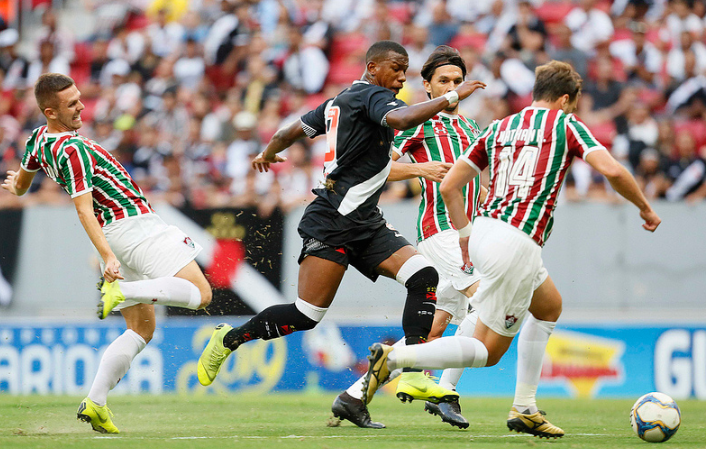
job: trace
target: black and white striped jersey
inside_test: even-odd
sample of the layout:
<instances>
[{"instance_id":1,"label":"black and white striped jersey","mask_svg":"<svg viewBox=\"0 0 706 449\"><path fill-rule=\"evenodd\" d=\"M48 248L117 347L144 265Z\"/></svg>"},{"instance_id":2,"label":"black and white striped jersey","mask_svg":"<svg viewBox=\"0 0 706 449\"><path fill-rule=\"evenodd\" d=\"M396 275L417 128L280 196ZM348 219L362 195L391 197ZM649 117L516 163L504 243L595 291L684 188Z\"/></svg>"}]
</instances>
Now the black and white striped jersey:
<instances>
[{"instance_id":1,"label":"black and white striped jersey","mask_svg":"<svg viewBox=\"0 0 706 449\"><path fill-rule=\"evenodd\" d=\"M368 220L376 210L379 198L390 171L391 161L391 146L394 136L393 130L387 126L386 117L389 112L407 106L404 102L395 98L395 94L391 90L362 81L355 81L352 85L333 98L327 100L315 109L301 117L301 122L304 132L312 138L326 133L327 149L324 166L325 185L315 189L314 193L327 202L340 214L354 221L360 222Z\"/></svg>"}]
</instances>

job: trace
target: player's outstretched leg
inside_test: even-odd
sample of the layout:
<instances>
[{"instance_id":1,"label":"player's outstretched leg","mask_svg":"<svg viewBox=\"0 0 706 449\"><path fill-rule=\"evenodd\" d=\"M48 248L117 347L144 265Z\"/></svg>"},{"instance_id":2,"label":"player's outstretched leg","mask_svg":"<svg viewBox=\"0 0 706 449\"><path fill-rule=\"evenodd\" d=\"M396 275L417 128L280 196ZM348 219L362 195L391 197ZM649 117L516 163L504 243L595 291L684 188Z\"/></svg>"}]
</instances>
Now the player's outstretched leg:
<instances>
[{"instance_id":1,"label":"player's outstretched leg","mask_svg":"<svg viewBox=\"0 0 706 449\"><path fill-rule=\"evenodd\" d=\"M81 402L77 412L77 419L90 424L95 431L106 434L106 433L115 434L119 433L119 429L114 425L111 419L112 413L106 405L102 406L98 406L87 397Z\"/></svg>"},{"instance_id":2,"label":"player's outstretched leg","mask_svg":"<svg viewBox=\"0 0 706 449\"><path fill-rule=\"evenodd\" d=\"M370 404L375 393L382 384L386 382L390 375L390 370L387 364L387 357L394 347L375 342L369 349L371 354L368 358L369 362L369 366L363 382L363 395L362 400L364 404Z\"/></svg>"},{"instance_id":3,"label":"player's outstretched leg","mask_svg":"<svg viewBox=\"0 0 706 449\"><path fill-rule=\"evenodd\" d=\"M217 326L212 334L211 338L201 355L198 362L197 369L198 380L202 385L207 386L212 383L219 371L223 363L232 351L223 345L223 339L226 334L233 329L230 325L222 323Z\"/></svg>"},{"instance_id":4,"label":"player's outstretched leg","mask_svg":"<svg viewBox=\"0 0 706 449\"><path fill-rule=\"evenodd\" d=\"M442 387L435 382L427 372L403 372L397 387L396 394L397 398L404 402L411 402L415 399L428 401L434 403L441 403L458 401L459 397L457 392Z\"/></svg>"},{"instance_id":5,"label":"player's outstretched leg","mask_svg":"<svg viewBox=\"0 0 706 449\"><path fill-rule=\"evenodd\" d=\"M425 404L425 411L433 415L439 416L442 420L442 421L454 426L464 429L469 428L469 422L461 413L461 408L459 402L457 401L446 403L441 403L437 404L427 401Z\"/></svg>"},{"instance_id":6,"label":"player's outstretched leg","mask_svg":"<svg viewBox=\"0 0 706 449\"><path fill-rule=\"evenodd\" d=\"M507 425L510 430L514 430L520 433L527 433L535 436L549 438L558 438L564 436L564 431L560 428L552 424L544 417L545 413L542 411L538 411L532 414L526 413L521 413L513 406L509 414ZM527 413L529 410L525 410Z\"/></svg>"},{"instance_id":7,"label":"player's outstretched leg","mask_svg":"<svg viewBox=\"0 0 706 449\"><path fill-rule=\"evenodd\" d=\"M105 319L108 315L116 306L125 301L125 296L122 292L118 281L111 282L106 282L104 278L101 278L97 285L98 290L101 292L101 298L98 304L97 316L101 319Z\"/></svg>"},{"instance_id":8,"label":"player's outstretched leg","mask_svg":"<svg viewBox=\"0 0 706 449\"><path fill-rule=\"evenodd\" d=\"M355 398L346 392L343 392L335 399L332 405L332 410L333 416L339 420L345 419L362 428L380 429L385 428L384 424L372 421L368 410L366 404L363 400Z\"/></svg>"}]
</instances>

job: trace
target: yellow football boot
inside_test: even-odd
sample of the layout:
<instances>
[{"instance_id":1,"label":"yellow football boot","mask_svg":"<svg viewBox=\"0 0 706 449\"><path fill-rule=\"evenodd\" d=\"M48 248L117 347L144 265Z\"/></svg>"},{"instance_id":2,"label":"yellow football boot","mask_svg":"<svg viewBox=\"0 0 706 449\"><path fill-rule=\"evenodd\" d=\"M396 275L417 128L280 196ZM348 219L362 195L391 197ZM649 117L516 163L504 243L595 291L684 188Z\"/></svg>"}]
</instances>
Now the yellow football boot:
<instances>
[{"instance_id":1,"label":"yellow football boot","mask_svg":"<svg viewBox=\"0 0 706 449\"><path fill-rule=\"evenodd\" d=\"M539 437L552 438L559 438L564 436L564 431L560 428L552 424L545 419L543 410L532 414L519 413L513 405L509 414L507 425L510 430L514 430L520 433L528 433Z\"/></svg>"},{"instance_id":2,"label":"yellow football boot","mask_svg":"<svg viewBox=\"0 0 706 449\"><path fill-rule=\"evenodd\" d=\"M209 342L200 356L197 367L197 372L199 381L202 385L207 386L213 382L223 363L232 351L223 345L223 338L229 331L233 329L232 326L223 323L216 326Z\"/></svg>"},{"instance_id":3,"label":"yellow football boot","mask_svg":"<svg viewBox=\"0 0 706 449\"><path fill-rule=\"evenodd\" d=\"M77 412L77 419L90 424L95 431L105 434L116 434L120 433L118 428L113 423L111 419L113 415L107 405L102 406L98 406L87 397L81 402Z\"/></svg>"},{"instance_id":4,"label":"yellow football boot","mask_svg":"<svg viewBox=\"0 0 706 449\"><path fill-rule=\"evenodd\" d=\"M387 365L387 358L393 347L379 343L375 343L369 348L371 355L367 357L369 361L368 371L365 376L363 386L363 395L362 400L365 405L369 404L378 388L387 381L390 375L390 371Z\"/></svg>"},{"instance_id":5,"label":"yellow football boot","mask_svg":"<svg viewBox=\"0 0 706 449\"><path fill-rule=\"evenodd\" d=\"M101 278L97 286L102 295L98 305L97 315L101 320L106 318L115 307L125 301L125 297L120 288L118 281L110 283Z\"/></svg>"},{"instance_id":6,"label":"yellow football boot","mask_svg":"<svg viewBox=\"0 0 706 449\"><path fill-rule=\"evenodd\" d=\"M396 396L403 402L411 402L415 399L436 403L455 402L459 400L459 394L455 391L444 388L437 384L427 372L403 372L398 383L396 391Z\"/></svg>"}]
</instances>

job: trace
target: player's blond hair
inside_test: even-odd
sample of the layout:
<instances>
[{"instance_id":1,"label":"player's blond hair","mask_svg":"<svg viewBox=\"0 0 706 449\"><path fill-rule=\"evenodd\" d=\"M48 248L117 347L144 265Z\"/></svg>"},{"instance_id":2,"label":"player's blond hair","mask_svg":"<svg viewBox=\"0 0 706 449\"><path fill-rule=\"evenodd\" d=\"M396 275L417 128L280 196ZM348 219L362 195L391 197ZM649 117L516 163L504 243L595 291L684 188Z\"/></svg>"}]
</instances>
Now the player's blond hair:
<instances>
[{"instance_id":1,"label":"player's blond hair","mask_svg":"<svg viewBox=\"0 0 706 449\"><path fill-rule=\"evenodd\" d=\"M546 64L539 66L535 70L535 83L533 89L533 101L539 101L543 100L551 102L555 101L564 95L568 94L570 103L574 101L581 90L583 81L581 77L573 68L570 64L563 62L554 60Z\"/></svg>"},{"instance_id":2,"label":"player's blond hair","mask_svg":"<svg viewBox=\"0 0 706 449\"><path fill-rule=\"evenodd\" d=\"M56 94L74 85L74 80L67 76L56 73L47 73L40 76L36 82L34 88L34 92L37 103L40 109L44 113L45 108L54 108L58 107L56 99Z\"/></svg>"}]
</instances>

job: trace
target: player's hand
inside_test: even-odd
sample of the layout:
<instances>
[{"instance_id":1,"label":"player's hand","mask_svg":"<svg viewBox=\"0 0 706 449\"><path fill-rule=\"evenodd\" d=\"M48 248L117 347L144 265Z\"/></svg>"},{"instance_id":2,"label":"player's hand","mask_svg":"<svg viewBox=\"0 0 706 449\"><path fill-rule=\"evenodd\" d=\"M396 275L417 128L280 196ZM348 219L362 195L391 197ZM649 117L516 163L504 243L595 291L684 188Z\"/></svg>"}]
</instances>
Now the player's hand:
<instances>
[{"instance_id":1,"label":"player's hand","mask_svg":"<svg viewBox=\"0 0 706 449\"><path fill-rule=\"evenodd\" d=\"M468 249L469 241L470 237L460 237L459 239L459 243L461 250L462 258L464 267L468 266L472 264L470 258Z\"/></svg>"},{"instance_id":2,"label":"player's hand","mask_svg":"<svg viewBox=\"0 0 706 449\"><path fill-rule=\"evenodd\" d=\"M260 152L252 161L252 167L260 172L269 172L269 167L271 163L277 163L286 161L286 158L275 154L272 159L266 159L264 152Z\"/></svg>"},{"instance_id":3,"label":"player's hand","mask_svg":"<svg viewBox=\"0 0 706 449\"><path fill-rule=\"evenodd\" d=\"M661 222L661 220L654 210L651 209L647 211L640 211L640 217L646 222L642 226L646 231L654 232L657 228Z\"/></svg>"},{"instance_id":4,"label":"player's hand","mask_svg":"<svg viewBox=\"0 0 706 449\"><path fill-rule=\"evenodd\" d=\"M17 193L15 187L15 180L18 174L18 172L12 170L8 170L6 179L4 180L2 184L2 188L16 195L17 195Z\"/></svg>"},{"instance_id":5,"label":"player's hand","mask_svg":"<svg viewBox=\"0 0 706 449\"><path fill-rule=\"evenodd\" d=\"M453 165L452 163L441 162L437 161L430 161L432 162L420 163L418 165L422 172L421 176L426 179L430 181L438 183L442 182L443 178Z\"/></svg>"},{"instance_id":6,"label":"player's hand","mask_svg":"<svg viewBox=\"0 0 706 449\"><path fill-rule=\"evenodd\" d=\"M120 274L120 262L113 256L108 258L105 262L105 268L103 276L108 283L113 282L116 280L121 280L125 278Z\"/></svg>"},{"instance_id":7,"label":"player's hand","mask_svg":"<svg viewBox=\"0 0 706 449\"><path fill-rule=\"evenodd\" d=\"M485 89L486 84L480 81L476 80L469 80L465 81L457 88L455 90L459 96L459 101L464 99L470 96L474 92L478 89Z\"/></svg>"}]
</instances>

